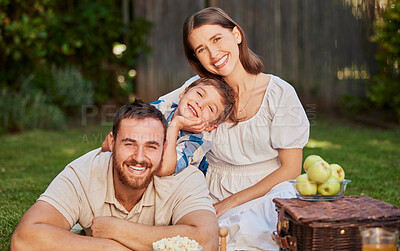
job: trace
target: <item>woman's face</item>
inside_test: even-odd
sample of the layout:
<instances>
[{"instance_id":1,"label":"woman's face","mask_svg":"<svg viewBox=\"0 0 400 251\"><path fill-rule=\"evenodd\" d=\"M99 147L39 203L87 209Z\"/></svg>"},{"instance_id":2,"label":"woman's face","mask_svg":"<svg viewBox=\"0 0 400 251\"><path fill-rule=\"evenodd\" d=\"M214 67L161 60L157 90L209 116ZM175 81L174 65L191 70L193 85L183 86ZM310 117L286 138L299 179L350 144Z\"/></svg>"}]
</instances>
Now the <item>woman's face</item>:
<instances>
[{"instance_id":1,"label":"woman's face","mask_svg":"<svg viewBox=\"0 0 400 251\"><path fill-rule=\"evenodd\" d=\"M206 70L217 75L224 77L228 76L241 64L239 58L239 49L238 45L241 41L241 35L237 27L232 30L224 28L218 25L203 25L198 27L191 32L188 38L190 44L197 58Z\"/></svg>"}]
</instances>

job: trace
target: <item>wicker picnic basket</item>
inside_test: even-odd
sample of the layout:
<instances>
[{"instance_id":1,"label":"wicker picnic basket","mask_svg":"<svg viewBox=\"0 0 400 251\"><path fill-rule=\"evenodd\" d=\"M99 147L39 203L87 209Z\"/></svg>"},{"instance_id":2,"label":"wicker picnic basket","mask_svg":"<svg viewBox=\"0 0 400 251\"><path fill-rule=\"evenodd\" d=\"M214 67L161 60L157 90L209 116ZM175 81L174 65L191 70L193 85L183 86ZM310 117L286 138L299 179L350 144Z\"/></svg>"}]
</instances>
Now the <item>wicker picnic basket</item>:
<instances>
[{"instance_id":1,"label":"wicker picnic basket","mask_svg":"<svg viewBox=\"0 0 400 251\"><path fill-rule=\"evenodd\" d=\"M296 198L288 199L282 199L276 198L273 200L276 205L279 217L278 218L277 230L272 236L275 242L280 246L282 250L361 250L361 238L359 232L359 226L376 226L400 229L400 209L384 202L367 197L346 196L340 199L332 201L304 201Z\"/></svg>"}]
</instances>

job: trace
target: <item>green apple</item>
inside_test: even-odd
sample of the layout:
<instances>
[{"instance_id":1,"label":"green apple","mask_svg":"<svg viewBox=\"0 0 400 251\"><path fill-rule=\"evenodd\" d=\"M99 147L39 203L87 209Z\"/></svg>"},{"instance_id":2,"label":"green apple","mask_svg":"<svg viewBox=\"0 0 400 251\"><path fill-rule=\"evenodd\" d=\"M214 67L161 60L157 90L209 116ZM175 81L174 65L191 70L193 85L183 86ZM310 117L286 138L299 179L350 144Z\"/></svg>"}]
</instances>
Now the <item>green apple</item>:
<instances>
[{"instance_id":1,"label":"green apple","mask_svg":"<svg viewBox=\"0 0 400 251\"><path fill-rule=\"evenodd\" d=\"M317 184L313 182L309 181L308 176L307 174L302 174L296 178L297 183L296 186L297 191L302 195L308 196L309 195L315 195L317 192Z\"/></svg>"},{"instance_id":2,"label":"green apple","mask_svg":"<svg viewBox=\"0 0 400 251\"><path fill-rule=\"evenodd\" d=\"M307 172L309 180L312 181L314 181L318 183L324 183L330 177L332 173L330 165L325 161L324 160L320 160L315 162L310 165Z\"/></svg>"},{"instance_id":3,"label":"green apple","mask_svg":"<svg viewBox=\"0 0 400 251\"><path fill-rule=\"evenodd\" d=\"M303 169L307 172L307 171L311 164L312 164L317 161L324 160L318 155L309 155L304 161L303 165Z\"/></svg>"},{"instance_id":4,"label":"green apple","mask_svg":"<svg viewBox=\"0 0 400 251\"><path fill-rule=\"evenodd\" d=\"M340 165L336 164L330 164L330 165L332 172L331 177L335 178L336 179L340 182L344 180L345 176L345 173L343 169Z\"/></svg>"},{"instance_id":5,"label":"green apple","mask_svg":"<svg viewBox=\"0 0 400 251\"><path fill-rule=\"evenodd\" d=\"M337 194L340 190L340 182L334 178L332 177L331 176L328 180L321 184L319 184L317 189L319 194L323 195L324 196L331 196Z\"/></svg>"}]
</instances>

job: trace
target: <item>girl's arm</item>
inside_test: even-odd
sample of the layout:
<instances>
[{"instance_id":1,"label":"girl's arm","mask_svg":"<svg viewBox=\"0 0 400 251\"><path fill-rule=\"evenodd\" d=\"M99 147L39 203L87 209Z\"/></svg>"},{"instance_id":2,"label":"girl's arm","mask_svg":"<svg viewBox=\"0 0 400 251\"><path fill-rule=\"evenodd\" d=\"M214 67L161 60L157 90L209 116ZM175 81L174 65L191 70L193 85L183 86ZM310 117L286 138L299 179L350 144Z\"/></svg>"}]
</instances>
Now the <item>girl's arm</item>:
<instances>
[{"instance_id":1,"label":"girl's arm","mask_svg":"<svg viewBox=\"0 0 400 251\"><path fill-rule=\"evenodd\" d=\"M206 152L211 149L212 143L200 137L196 134L189 137L186 135L181 137L178 143L178 137L181 130L186 130L194 133L203 132L207 124L202 119L196 120L190 120L178 115L179 116L174 116L169 125L167 131L167 146L164 151L163 159L161 164L161 168L157 173L158 176L167 176L173 174L175 171L180 172L190 164L200 163ZM199 156L203 152L200 159ZM202 144L199 144L200 140Z\"/></svg>"},{"instance_id":2,"label":"girl's arm","mask_svg":"<svg viewBox=\"0 0 400 251\"><path fill-rule=\"evenodd\" d=\"M186 142L191 140L189 139L185 142L181 142L182 147L178 147L178 143L177 143L179 132L184 129L187 129L193 132L204 131L206 124L203 120L190 120L178 115L174 117L171 121L167 130L167 145L164 151L162 163L161 168L157 173L158 176L167 176L173 174L177 168L177 162L182 158L186 157L187 153L192 154L201 146L195 142ZM183 170L189 162L188 162L184 166L181 160L178 167L179 171ZM205 144L204 148L208 147L208 144ZM204 150L208 150L208 148Z\"/></svg>"},{"instance_id":3,"label":"girl's arm","mask_svg":"<svg viewBox=\"0 0 400 251\"><path fill-rule=\"evenodd\" d=\"M180 120L181 116L176 116L171 122L167 130L166 140L167 140L166 148L165 148L161 165L161 168L157 173L158 176L167 176L173 174L175 170L177 161L177 150L176 150L178 134L181 129L181 124L179 120Z\"/></svg>"},{"instance_id":4,"label":"girl's arm","mask_svg":"<svg viewBox=\"0 0 400 251\"><path fill-rule=\"evenodd\" d=\"M217 212L217 217L221 216L222 214L231 209L247 202L255 199L265 195L276 185L284 181L296 179L294 178L301 174L302 162L302 148L296 148L292 149L279 149L279 159L282 166L276 170L257 183L252 186L237 193L213 205Z\"/></svg>"}]
</instances>

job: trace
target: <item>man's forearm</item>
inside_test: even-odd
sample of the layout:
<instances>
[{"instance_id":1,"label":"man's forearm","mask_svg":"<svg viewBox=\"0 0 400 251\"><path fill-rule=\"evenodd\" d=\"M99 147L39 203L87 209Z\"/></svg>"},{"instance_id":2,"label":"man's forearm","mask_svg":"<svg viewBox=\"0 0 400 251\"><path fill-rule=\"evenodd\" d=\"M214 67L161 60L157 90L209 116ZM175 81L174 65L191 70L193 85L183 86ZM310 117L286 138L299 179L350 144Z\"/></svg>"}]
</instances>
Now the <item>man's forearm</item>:
<instances>
[{"instance_id":1,"label":"man's forearm","mask_svg":"<svg viewBox=\"0 0 400 251\"><path fill-rule=\"evenodd\" d=\"M112 240L95 238L93 237L77 235L69 231L56 226L51 225L44 223L35 223L16 230L11 239L11 251L26 250L52 250L50 251L62 250L129 250L128 248L117 242Z\"/></svg>"},{"instance_id":2,"label":"man's forearm","mask_svg":"<svg viewBox=\"0 0 400 251\"><path fill-rule=\"evenodd\" d=\"M119 223L117 230L114 234L113 239L134 250L152 250L152 243L157 241L163 238L168 238L173 237L179 235L183 237L185 236L196 241L201 242L198 238L202 236L196 227L185 225L159 226L151 226L133 223L126 221L125 220L123 224Z\"/></svg>"},{"instance_id":3,"label":"man's forearm","mask_svg":"<svg viewBox=\"0 0 400 251\"><path fill-rule=\"evenodd\" d=\"M152 250L152 243L166 237L173 237L178 235L185 236L198 242L202 245L204 251L212 251L218 249L218 225L214 214L206 210L202 210L195 215L197 222L194 224L186 223L168 226L151 226L140 224L130 222L113 217L101 217L95 218L92 228L93 236L104 238L113 239L134 250Z\"/></svg>"},{"instance_id":4,"label":"man's forearm","mask_svg":"<svg viewBox=\"0 0 400 251\"><path fill-rule=\"evenodd\" d=\"M25 212L13 234L11 241L11 250L79 250L128 250L126 247L112 240L100 239L78 235L69 231L70 225L63 215L49 203L39 200L29 209Z\"/></svg>"},{"instance_id":5,"label":"man's forearm","mask_svg":"<svg viewBox=\"0 0 400 251\"><path fill-rule=\"evenodd\" d=\"M163 226L157 227L139 224L130 222L113 217L100 217L96 218L92 227L92 234L97 237L116 240L129 248L133 250L152 250L152 243L165 237L169 237L168 235L174 236L174 233L169 232L167 226ZM96 220L98 224L96 228Z\"/></svg>"}]
</instances>

